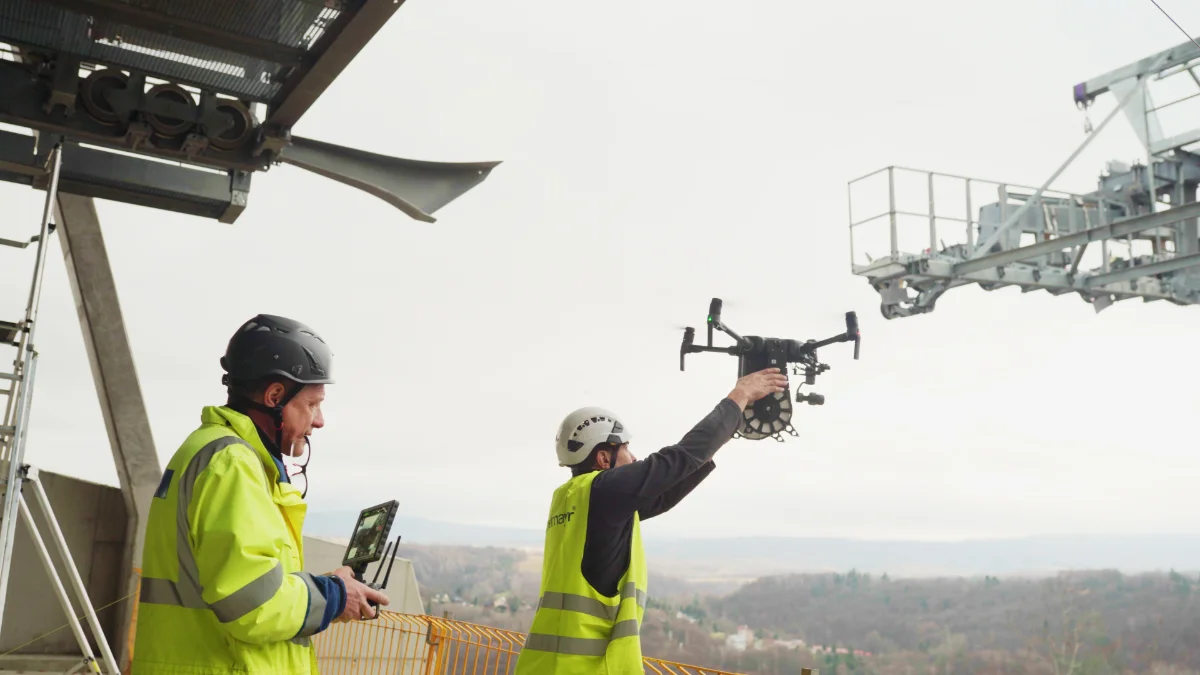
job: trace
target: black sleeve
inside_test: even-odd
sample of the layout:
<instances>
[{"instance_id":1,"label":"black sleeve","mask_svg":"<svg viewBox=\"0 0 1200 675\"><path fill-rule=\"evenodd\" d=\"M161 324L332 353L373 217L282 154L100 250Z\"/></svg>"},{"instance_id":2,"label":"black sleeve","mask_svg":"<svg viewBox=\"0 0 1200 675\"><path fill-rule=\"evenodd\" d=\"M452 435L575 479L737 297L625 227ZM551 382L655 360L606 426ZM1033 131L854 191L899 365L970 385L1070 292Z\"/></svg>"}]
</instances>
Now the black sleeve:
<instances>
[{"instance_id":1,"label":"black sleeve","mask_svg":"<svg viewBox=\"0 0 1200 675\"><path fill-rule=\"evenodd\" d=\"M713 468L712 457L732 436L742 419L742 412L732 400L724 399L676 445L664 448L628 465L603 471L593 479L582 565L583 576L596 590L609 597L615 597L618 582L628 567L634 512L660 514L672 507L697 485Z\"/></svg>"},{"instance_id":2,"label":"black sleeve","mask_svg":"<svg viewBox=\"0 0 1200 675\"><path fill-rule=\"evenodd\" d=\"M653 511L657 500L705 465L731 437L742 419L742 414L736 403L726 397L675 445L666 447L632 463L604 471L594 479L591 490L593 514L611 522L622 522L638 511Z\"/></svg>"},{"instance_id":3,"label":"black sleeve","mask_svg":"<svg viewBox=\"0 0 1200 675\"><path fill-rule=\"evenodd\" d=\"M639 518L644 521L655 517L669 511L685 497L709 475L715 468L715 462L711 459L693 473L655 499L651 505L638 511Z\"/></svg>"}]
</instances>

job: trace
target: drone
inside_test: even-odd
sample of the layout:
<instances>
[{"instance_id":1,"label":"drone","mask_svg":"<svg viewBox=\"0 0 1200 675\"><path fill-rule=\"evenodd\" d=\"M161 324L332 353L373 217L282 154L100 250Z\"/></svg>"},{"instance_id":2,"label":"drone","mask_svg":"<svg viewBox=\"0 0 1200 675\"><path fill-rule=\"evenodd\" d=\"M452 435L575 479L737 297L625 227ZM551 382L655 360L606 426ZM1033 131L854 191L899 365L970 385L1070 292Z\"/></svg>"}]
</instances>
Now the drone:
<instances>
[{"instance_id":1,"label":"drone","mask_svg":"<svg viewBox=\"0 0 1200 675\"><path fill-rule=\"evenodd\" d=\"M805 374L804 384L813 385L817 376L829 370L830 366L817 360L817 349L831 344L854 341L854 360L859 359L861 337L855 312L845 312L846 332L820 341L808 340L802 343L796 340L738 335L721 321L722 299L712 298L707 319L708 346L694 345L695 328L686 326L680 350L680 371L684 370L687 353L716 352L739 356L738 373L739 377L770 367L778 367L782 373L792 363L793 375ZM779 442L785 441L781 434L799 435L791 425L792 409L789 388L761 399L745 409L741 426L733 437L758 440L770 437ZM801 394L797 385L796 402L822 406L826 400L823 395L815 393ZM736 341L735 345L727 347L713 347L713 330L725 332Z\"/></svg>"}]
</instances>

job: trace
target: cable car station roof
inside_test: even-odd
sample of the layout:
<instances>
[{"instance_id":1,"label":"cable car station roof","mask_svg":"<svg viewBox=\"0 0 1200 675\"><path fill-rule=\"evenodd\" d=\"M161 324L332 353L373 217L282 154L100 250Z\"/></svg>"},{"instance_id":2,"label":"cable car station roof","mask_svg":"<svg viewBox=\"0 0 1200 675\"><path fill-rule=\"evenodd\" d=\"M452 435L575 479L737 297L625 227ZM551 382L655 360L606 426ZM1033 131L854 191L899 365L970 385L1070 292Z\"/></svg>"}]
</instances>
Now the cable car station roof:
<instances>
[{"instance_id":1,"label":"cable car station roof","mask_svg":"<svg viewBox=\"0 0 1200 675\"><path fill-rule=\"evenodd\" d=\"M293 136L290 130L401 6L404 0L0 0L0 122L36 132L33 136L0 129L0 180L43 187L46 159L53 143L63 142L62 191L154 207L233 222L246 207L251 175L282 161L363 190L385 200L419 221L434 222L432 213L481 182L498 162L442 163L395 158Z\"/></svg>"},{"instance_id":2,"label":"cable car station roof","mask_svg":"<svg viewBox=\"0 0 1200 675\"><path fill-rule=\"evenodd\" d=\"M23 48L70 54L82 60L124 69L239 99L268 104L266 124L286 128L293 125L403 3L395 0L0 0L0 40Z\"/></svg>"}]
</instances>

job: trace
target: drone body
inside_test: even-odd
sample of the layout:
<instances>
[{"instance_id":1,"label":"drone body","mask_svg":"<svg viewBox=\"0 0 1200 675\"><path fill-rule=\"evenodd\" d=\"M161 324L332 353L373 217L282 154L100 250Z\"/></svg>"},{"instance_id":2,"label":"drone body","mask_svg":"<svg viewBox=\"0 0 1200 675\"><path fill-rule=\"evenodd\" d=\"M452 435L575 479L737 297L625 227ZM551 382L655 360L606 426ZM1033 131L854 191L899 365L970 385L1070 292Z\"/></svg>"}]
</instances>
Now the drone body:
<instances>
[{"instance_id":1,"label":"drone body","mask_svg":"<svg viewBox=\"0 0 1200 675\"><path fill-rule=\"evenodd\" d=\"M854 359L859 359L860 334L855 312L846 312L846 332L822 341L809 340L802 343L796 340L753 336L741 337L721 322L722 300L714 297L710 304L708 319L708 346L693 345L695 330L690 327L686 327L680 351L680 369L684 371L684 359L687 353L704 352L719 352L739 356L738 373L739 377L771 367L779 368L783 373L791 365L794 375L805 374L804 384L814 385L816 376L828 370L829 366L817 361L816 350L828 344L851 341L855 343ZM743 410L743 422L733 437L758 440L770 437L782 443L782 433L799 436L790 423L793 410L789 387L784 391L762 398ZM713 347L712 340L714 328L733 337L737 344L729 347ZM816 405L824 405L824 396L815 393L801 394L797 390L796 401Z\"/></svg>"}]
</instances>

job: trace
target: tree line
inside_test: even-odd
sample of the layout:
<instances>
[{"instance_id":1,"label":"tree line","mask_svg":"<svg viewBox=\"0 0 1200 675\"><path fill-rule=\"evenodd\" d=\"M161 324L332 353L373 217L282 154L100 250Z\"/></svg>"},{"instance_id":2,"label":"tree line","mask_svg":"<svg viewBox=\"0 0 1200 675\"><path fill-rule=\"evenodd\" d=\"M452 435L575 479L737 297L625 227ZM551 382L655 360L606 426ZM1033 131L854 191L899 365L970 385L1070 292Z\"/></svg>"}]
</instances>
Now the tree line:
<instances>
[{"instance_id":1,"label":"tree line","mask_svg":"<svg viewBox=\"0 0 1200 675\"><path fill-rule=\"evenodd\" d=\"M762 578L725 595L702 594L681 580L653 575L642 637L644 652L651 656L754 675L794 673L803 667L819 669L823 675L1200 675L1200 575L1176 572L1130 575L1110 570L1069 572L1046 578L999 577L914 579L872 575L852 570L843 573L786 575ZM400 554L413 560L427 613L439 615L449 610L459 619L519 631L527 631L537 602L538 574L524 552L508 548L404 547ZM732 648L724 640L741 626L748 626L755 639L745 651ZM522 603L516 612L487 607L493 598L517 598Z\"/></svg>"}]
</instances>

